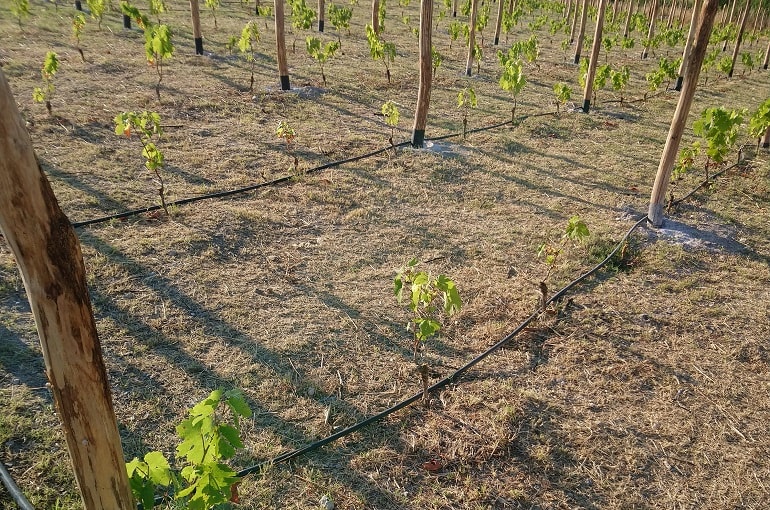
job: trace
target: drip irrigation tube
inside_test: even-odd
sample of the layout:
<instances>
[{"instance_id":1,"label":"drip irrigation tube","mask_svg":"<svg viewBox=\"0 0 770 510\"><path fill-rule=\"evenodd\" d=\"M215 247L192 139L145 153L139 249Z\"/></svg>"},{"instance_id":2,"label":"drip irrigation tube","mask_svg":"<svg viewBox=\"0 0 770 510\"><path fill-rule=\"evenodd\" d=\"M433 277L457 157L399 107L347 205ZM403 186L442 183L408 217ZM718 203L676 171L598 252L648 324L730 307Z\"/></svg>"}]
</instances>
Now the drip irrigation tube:
<instances>
[{"instance_id":1,"label":"drip irrigation tube","mask_svg":"<svg viewBox=\"0 0 770 510\"><path fill-rule=\"evenodd\" d=\"M28 501L11 476L4 465L0 461L0 478L11 497L21 510L35 510L31 503Z\"/></svg>"},{"instance_id":2,"label":"drip irrigation tube","mask_svg":"<svg viewBox=\"0 0 770 510\"><path fill-rule=\"evenodd\" d=\"M254 190L264 187L280 184L291 180L294 176L288 175L273 180L236 189L196 196L167 203L167 207L178 206L209 199L221 198ZM72 223L73 228L77 228L129 217L162 209L162 205L153 205L144 208L131 210L120 213ZM402 142L392 146L375 150L365 154L335 161L312 168L305 171L306 174L313 173L347 163L353 162L369 158L387 151L391 149L409 145L410 142Z\"/></svg>"}]
</instances>

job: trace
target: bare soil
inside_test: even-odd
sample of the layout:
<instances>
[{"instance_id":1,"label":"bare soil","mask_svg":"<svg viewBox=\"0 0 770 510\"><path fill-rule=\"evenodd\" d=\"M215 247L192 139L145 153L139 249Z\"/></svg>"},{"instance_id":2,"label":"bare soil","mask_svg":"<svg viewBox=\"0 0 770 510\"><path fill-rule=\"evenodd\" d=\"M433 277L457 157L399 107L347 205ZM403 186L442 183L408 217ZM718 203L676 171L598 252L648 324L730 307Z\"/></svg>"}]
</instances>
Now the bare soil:
<instances>
[{"instance_id":1,"label":"bare soil","mask_svg":"<svg viewBox=\"0 0 770 510\"><path fill-rule=\"evenodd\" d=\"M146 64L141 31L123 29L119 12L107 12L100 32L89 19L82 39L83 63L71 37L72 7L34 0L20 29L5 0L0 5L0 64L14 92L37 154L64 211L75 222L158 203L156 184L144 167L138 140L114 135L113 117L123 111L148 109L162 115L168 201L264 182L287 174L296 154L300 169L290 182L230 197L173 207L171 217L155 212L78 229L127 460L156 448L172 455L177 441L174 430L189 408L215 388L239 388L255 413L243 430L247 447L234 464L241 469L318 440L421 391L406 324L410 314L391 294L395 272L414 256L433 274L448 274L459 287L465 307L420 354L436 382L496 342L538 308L538 284L548 269L536 253L543 242L559 243L570 216L580 215L592 233L586 245L567 245L547 283L552 293L600 261L647 210L649 194L678 94L667 90L640 102L657 59L639 60L640 48L612 50L607 62L631 66L631 82L623 97L602 89L589 114L555 110L553 84L562 80L573 87L573 103L581 104L576 68L560 46L565 35L539 30L540 58L524 67L529 82L518 100L518 124L440 141L425 150L401 149L313 174L304 172L318 165L388 146L390 131L379 111L385 100L396 100L402 113L395 141L409 139L417 92L416 38L400 19L401 6L389 4L385 35L398 48L389 85L382 62L371 61L366 41L367 5L355 6L350 36L343 30L341 52L326 65L326 87L299 34L296 53L288 53L294 92L279 92L272 25L263 23L254 91L248 91L249 63L224 48L250 17L253 7L227 2L217 12L217 31L209 10L202 10L205 56L194 56L187 3L174 1L162 19L174 28L176 52L166 65L158 103L155 70ZM637 229L619 260L586 281L499 351L453 385L385 420L290 463L276 464L245 479L240 489L242 508L316 508L326 494L342 509L451 508L765 508L770 500L770 294L769 157L744 136L743 161L669 213L665 230ZM81 507L45 375L36 331L13 256L4 244L0 249L0 458L37 509ZM499 68L487 27L481 73L467 78L462 40L449 45L446 17L433 37L444 60L435 77L427 137L461 132L463 112L455 106L458 91L473 86L480 102L468 115L470 129L509 120L513 97L498 87ZM768 89L768 72L739 73L730 81L712 74L696 96L691 121L707 106L756 109ZM45 53L52 49L61 57L51 115L31 98ZM280 120L293 125L299 135L290 150L274 133ZM695 169L671 187L679 198L704 179ZM509 40L526 39L533 16L525 15ZM7 493L0 488L0 507L15 508ZM402 8L417 27L418 5ZM682 50L661 48L657 57ZM768 44L764 35L751 51Z\"/></svg>"}]
</instances>

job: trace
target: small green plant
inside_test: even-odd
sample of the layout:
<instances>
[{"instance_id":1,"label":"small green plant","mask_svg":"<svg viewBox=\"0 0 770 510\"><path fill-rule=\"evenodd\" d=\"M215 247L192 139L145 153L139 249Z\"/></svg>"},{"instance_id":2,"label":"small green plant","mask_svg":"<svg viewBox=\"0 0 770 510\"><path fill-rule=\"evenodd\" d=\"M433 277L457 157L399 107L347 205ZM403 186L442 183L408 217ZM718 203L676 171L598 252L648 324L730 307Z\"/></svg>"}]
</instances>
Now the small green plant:
<instances>
[{"instance_id":1,"label":"small green plant","mask_svg":"<svg viewBox=\"0 0 770 510\"><path fill-rule=\"evenodd\" d=\"M513 106L511 112L511 122L513 123L515 119L515 113L517 105L517 96L523 89L527 82L521 61L512 59L505 62L501 76L499 80L499 85L502 90L513 93Z\"/></svg>"},{"instance_id":2,"label":"small green plant","mask_svg":"<svg viewBox=\"0 0 770 510\"><path fill-rule=\"evenodd\" d=\"M621 47L625 50L631 49L634 48L635 44L635 39L633 38L628 37L624 37L621 42Z\"/></svg>"},{"instance_id":3,"label":"small green plant","mask_svg":"<svg viewBox=\"0 0 770 510\"><path fill-rule=\"evenodd\" d=\"M337 6L333 3L329 3L327 11L328 17L330 22L337 32L338 40L341 46L341 31L344 27L347 31L350 36L350 23L353 12L351 8L343 6Z\"/></svg>"},{"instance_id":4,"label":"small green plant","mask_svg":"<svg viewBox=\"0 0 770 510\"><path fill-rule=\"evenodd\" d=\"M769 98L763 102L749 119L748 131L750 136L757 139L757 150L759 149L759 145L763 136L770 127L770 98Z\"/></svg>"},{"instance_id":5,"label":"small green plant","mask_svg":"<svg viewBox=\"0 0 770 510\"><path fill-rule=\"evenodd\" d=\"M567 84L562 82L557 82L559 83L554 84L553 89L556 99L555 101L557 109L556 114L559 115L560 105L564 105L568 101L571 99L572 90Z\"/></svg>"},{"instance_id":6,"label":"small green plant","mask_svg":"<svg viewBox=\"0 0 770 510\"><path fill-rule=\"evenodd\" d=\"M287 153L293 158L293 166L289 168L290 172L294 175L298 175L299 171L298 168L298 158L293 149L293 143L297 136L295 129L286 121L280 121L276 130L276 136L283 139L285 141Z\"/></svg>"},{"instance_id":7,"label":"small green plant","mask_svg":"<svg viewBox=\"0 0 770 510\"><path fill-rule=\"evenodd\" d=\"M508 41L508 37L515 26L518 25L520 19L523 14L523 10L519 7L515 7L513 11L504 13L502 21L502 28L506 36L506 44Z\"/></svg>"},{"instance_id":8,"label":"small green plant","mask_svg":"<svg viewBox=\"0 0 770 510\"><path fill-rule=\"evenodd\" d=\"M130 137L135 130L138 134L142 148L142 155L145 159L145 167L155 175L159 187L158 191L162 207L165 213L170 216L166 201L165 183L161 172L165 162L164 155L161 150L157 148L156 142L161 138L163 133L159 113L144 111L140 113L133 112L124 112L116 116L114 120L116 125L115 131L116 135Z\"/></svg>"},{"instance_id":9,"label":"small green plant","mask_svg":"<svg viewBox=\"0 0 770 510\"><path fill-rule=\"evenodd\" d=\"M477 14L476 25L476 31L478 32L481 42L481 47L485 46L484 45L484 39L483 30L487 27L490 17L490 5L487 3L483 3Z\"/></svg>"},{"instance_id":10,"label":"small green plant","mask_svg":"<svg viewBox=\"0 0 770 510\"><path fill-rule=\"evenodd\" d=\"M661 57L658 62L658 69L646 75L646 79L648 83L648 89L652 92L656 91L662 84L664 80L668 80L665 88L669 88L671 81L676 79L681 61L681 58L674 60L670 60L665 57ZM645 100L647 96L647 93L645 93Z\"/></svg>"},{"instance_id":11,"label":"small green plant","mask_svg":"<svg viewBox=\"0 0 770 510\"><path fill-rule=\"evenodd\" d=\"M429 272L417 270L418 262L416 258L411 260L399 270L394 280L394 294L400 304L407 300L407 305L412 314L407 330L413 331L414 335L413 351L415 359L420 346L424 346L427 341L440 333L443 327L442 319L450 317L461 310L462 302L459 292L454 281L444 275L432 276ZM404 290L408 290L409 296L405 296Z\"/></svg>"},{"instance_id":12,"label":"small green plant","mask_svg":"<svg viewBox=\"0 0 770 510\"><path fill-rule=\"evenodd\" d=\"M251 65L251 69L250 86L249 91L252 92L254 83L254 72L256 60L256 45L260 40L260 34L256 20L250 20L242 29L240 38L237 43L238 48L241 53Z\"/></svg>"},{"instance_id":13,"label":"small green plant","mask_svg":"<svg viewBox=\"0 0 770 510\"><path fill-rule=\"evenodd\" d=\"M29 4L29 0L12 0L12 3L10 9L12 13L16 18L20 29L22 29L22 20L30 15Z\"/></svg>"},{"instance_id":14,"label":"small green plant","mask_svg":"<svg viewBox=\"0 0 770 510\"><path fill-rule=\"evenodd\" d=\"M217 23L216 11L220 7L221 3L221 0L205 0L205 6L211 9L214 20L214 25L216 30L218 28Z\"/></svg>"},{"instance_id":15,"label":"small green plant","mask_svg":"<svg viewBox=\"0 0 770 510\"><path fill-rule=\"evenodd\" d=\"M613 90L619 93L620 97L620 104L623 105L623 93L625 89L628 85L630 77L630 70L628 66L624 65L620 69L616 70L611 70L610 75L610 81L611 81Z\"/></svg>"},{"instance_id":16,"label":"small green plant","mask_svg":"<svg viewBox=\"0 0 770 510\"><path fill-rule=\"evenodd\" d=\"M611 76L612 70L610 65L604 64L605 65L598 66L595 73L592 90L594 103L596 103L597 97L597 92L607 86L607 82Z\"/></svg>"},{"instance_id":17,"label":"small green plant","mask_svg":"<svg viewBox=\"0 0 770 510\"><path fill-rule=\"evenodd\" d=\"M450 38L449 49L451 52L452 43L458 39L462 35L463 31L464 24L458 21L453 21L449 23L448 29Z\"/></svg>"},{"instance_id":18,"label":"small green plant","mask_svg":"<svg viewBox=\"0 0 770 510\"><path fill-rule=\"evenodd\" d=\"M316 17L315 11L308 6L305 0L290 0L292 24L295 37L292 46L293 50L296 54L296 44L298 31L304 32L311 29Z\"/></svg>"},{"instance_id":19,"label":"small green plant","mask_svg":"<svg viewBox=\"0 0 770 510\"><path fill-rule=\"evenodd\" d=\"M326 85L325 67L326 62L332 58L340 47L340 43L337 41L328 42L326 45L322 45L320 39L310 36L306 37L306 47L309 54L318 64L321 72L323 85Z\"/></svg>"},{"instance_id":20,"label":"small green plant","mask_svg":"<svg viewBox=\"0 0 770 510\"><path fill-rule=\"evenodd\" d=\"M461 108L463 112L463 138L465 141L467 135L468 115L470 109L475 109L477 106L477 97L473 88L467 87L458 92L457 101L458 108Z\"/></svg>"},{"instance_id":21,"label":"small green plant","mask_svg":"<svg viewBox=\"0 0 770 510\"><path fill-rule=\"evenodd\" d=\"M755 66L753 55L751 52L743 52L741 55L741 61L744 67L742 74L744 74L747 70L750 75Z\"/></svg>"},{"instance_id":22,"label":"small green plant","mask_svg":"<svg viewBox=\"0 0 770 510\"><path fill-rule=\"evenodd\" d=\"M378 17L378 34L384 33L385 29L385 22L387 14L386 4L386 0L379 0Z\"/></svg>"},{"instance_id":23,"label":"small green plant","mask_svg":"<svg viewBox=\"0 0 770 510\"><path fill-rule=\"evenodd\" d=\"M386 42L381 39L374 30L371 25L366 25L366 33L372 59L375 61L382 60L384 64L387 78L389 85L391 82L390 64L394 61L396 53L395 45L390 42Z\"/></svg>"},{"instance_id":24,"label":"small green plant","mask_svg":"<svg viewBox=\"0 0 770 510\"><path fill-rule=\"evenodd\" d=\"M52 108L51 101L53 97L55 89L53 81L54 77L58 70L59 66L59 62L57 54L52 51L48 51L41 69L41 73L45 87L35 87L33 91L33 99L35 102L42 103L44 102L49 115L52 115Z\"/></svg>"},{"instance_id":25,"label":"small green plant","mask_svg":"<svg viewBox=\"0 0 770 510\"><path fill-rule=\"evenodd\" d=\"M477 43L474 44L473 53L473 58L475 61L477 65L477 74L480 74L480 65L483 58L483 51L482 46Z\"/></svg>"},{"instance_id":26,"label":"small green plant","mask_svg":"<svg viewBox=\"0 0 770 510\"><path fill-rule=\"evenodd\" d=\"M231 56L235 50L235 49L239 47L239 37L234 35L230 35L228 40L225 44L225 48L228 52Z\"/></svg>"},{"instance_id":27,"label":"small green plant","mask_svg":"<svg viewBox=\"0 0 770 510\"><path fill-rule=\"evenodd\" d=\"M84 13L76 13L72 19L72 25L73 37L75 40L75 46L81 57L81 61L85 62L84 54L80 45L82 33L86 22Z\"/></svg>"},{"instance_id":28,"label":"small green plant","mask_svg":"<svg viewBox=\"0 0 770 510\"><path fill-rule=\"evenodd\" d=\"M707 157L705 168L705 180L709 182L709 166L714 163L718 165L724 163L727 155L736 142L739 128L743 121L744 112L737 110L727 110L718 106L704 109L700 118L693 123L693 133L705 140L706 144L705 150Z\"/></svg>"},{"instance_id":29,"label":"small green plant","mask_svg":"<svg viewBox=\"0 0 770 510\"><path fill-rule=\"evenodd\" d=\"M238 449L245 448L241 439L240 418L250 418L252 413L243 396L237 391L214 390L208 397L189 410L188 417L175 428L182 442L176 448L177 460L184 463L180 471L174 471L162 452L155 451L147 453L142 460L135 458L126 464L130 485L135 498L148 510L154 508L156 487L172 487L175 500L188 510L206 510L234 500L237 494L235 486L239 481L235 471L223 462L232 458ZM231 421L224 420L225 413L231 415Z\"/></svg>"},{"instance_id":30,"label":"small green plant","mask_svg":"<svg viewBox=\"0 0 770 510\"><path fill-rule=\"evenodd\" d=\"M389 100L383 104L381 108L381 112L385 119L386 124L391 127L391 134L389 140L391 146L395 148L394 139L395 131L400 119L400 112L395 101Z\"/></svg>"},{"instance_id":31,"label":"small green plant","mask_svg":"<svg viewBox=\"0 0 770 510\"><path fill-rule=\"evenodd\" d=\"M562 253L569 243L576 244L584 244L590 235L587 225L577 215L571 217L563 234L559 243L544 242L538 248L537 254L539 258L543 258L547 266L546 273L539 283L540 297L540 308L544 311L548 298L548 287L547 283L550 276L554 270L560 254Z\"/></svg>"},{"instance_id":32,"label":"small green plant","mask_svg":"<svg viewBox=\"0 0 770 510\"><path fill-rule=\"evenodd\" d=\"M443 55L437 51L434 45L431 49L432 73L432 78L435 78L438 69L443 62Z\"/></svg>"},{"instance_id":33,"label":"small green plant","mask_svg":"<svg viewBox=\"0 0 770 510\"><path fill-rule=\"evenodd\" d=\"M150 14L155 16L158 20L158 24L160 24L160 15L164 13L168 10L165 0L149 0L149 10Z\"/></svg>"},{"instance_id":34,"label":"small green plant","mask_svg":"<svg viewBox=\"0 0 770 510\"><path fill-rule=\"evenodd\" d=\"M680 150L680 153L672 172L672 176L674 180L680 180L685 173L691 168L692 168L696 159L700 152L700 143L696 141L689 147L685 147Z\"/></svg>"},{"instance_id":35,"label":"small green plant","mask_svg":"<svg viewBox=\"0 0 770 510\"><path fill-rule=\"evenodd\" d=\"M158 78L155 88L158 100L160 103L160 88L163 77L163 65L164 59L170 58L173 54L174 46L171 40L172 36L171 29L166 25L145 24L145 43L146 57L149 64L155 68Z\"/></svg>"},{"instance_id":36,"label":"small green plant","mask_svg":"<svg viewBox=\"0 0 770 510\"><path fill-rule=\"evenodd\" d=\"M718 58L721 54L720 48L716 48L709 52L708 51L704 58L701 69L704 76L704 86L707 85L708 80L709 76L709 72L716 64Z\"/></svg>"},{"instance_id":37,"label":"small green plant","mask_svg":"<svg viewBox=\"0 0 770 510\"><path fill-rule=\"evenodd\" d=\"M91 18L97 21L97 28L101 31L101 24L103 20L103 17L107 7L105 0L87 0L87 4L89 9Z\"/></svg>"}]
</instances>

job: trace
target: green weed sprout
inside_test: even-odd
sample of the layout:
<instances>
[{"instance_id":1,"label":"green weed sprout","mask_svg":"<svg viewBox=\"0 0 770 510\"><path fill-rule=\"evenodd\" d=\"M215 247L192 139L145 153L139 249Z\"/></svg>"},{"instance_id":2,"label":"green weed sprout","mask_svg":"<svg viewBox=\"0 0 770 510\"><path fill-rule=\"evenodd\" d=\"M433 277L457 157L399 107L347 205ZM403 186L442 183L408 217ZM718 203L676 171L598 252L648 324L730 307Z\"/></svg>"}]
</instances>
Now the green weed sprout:
<instances>
[{"instance_id":1,"label":"green weed sprout","mask_svg":"<svg viewBox=\"0 0 770 510\"><path fill-rule=\"evenodd\" d=\"M475 109L477 106L477 96L473 88L467 87L458 92L457 101L458 108L461 108L463 112L463 138L465 141L467 135L468 115L470 109Z\"/></svg>"},{"instance_id":2,"label":"green weed sprout","mask_svg":"<svg viewBox=\"0 0 770 510\"><path fill-rule=\"evenodd\" d=\"M44 102L49 115L52 115L52 109L51 102L55 89L53 82L54 77L58 70L59 66L59 62L57 54L52 51L48 51L41 70L41 74L44 82L44 88L39 87L35 87L33 91L33 101L40 103Z\"/></svg>"},{"instance_id":3,"label":"green weed sprout","mask_svg":"<svg viewBox=\"0 0 770 510\"><path fill-rule=\"evenodd\" d=\"M255 57L256 49L256 43L260 41L260 33L256 21L252 20L247 22L242 30L240 38L237 43L239 50L241 53L251 65L251 69L250 86L249 91L252 92L254 83L254 71L256 59Z\"/></svg>"}]
</instances>

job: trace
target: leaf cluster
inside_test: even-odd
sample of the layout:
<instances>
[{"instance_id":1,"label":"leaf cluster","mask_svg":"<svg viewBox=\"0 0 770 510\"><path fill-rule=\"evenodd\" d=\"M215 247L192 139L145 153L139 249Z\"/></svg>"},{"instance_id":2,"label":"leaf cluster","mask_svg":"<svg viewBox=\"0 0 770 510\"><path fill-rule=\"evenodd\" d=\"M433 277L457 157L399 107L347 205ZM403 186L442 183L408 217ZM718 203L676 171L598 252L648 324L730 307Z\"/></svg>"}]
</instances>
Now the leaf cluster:
<instances>
[{"instance_id":1,"label":"leaf cluster","mask_svg":"<svg viewBox=\"0 0 770 510\"><path fill-rule=\"evenodd\" d=\"M559 256L569 243L576 244L584 244L590 236L590 232L586 224L579 216L575 215L570 218L559 243L553 244L547 241L538 246L537 254L538 258L544 258L545 262L548 267L546 274L543 279L544 283L555 267Z\"/></svg>"},{"instance_id":2,"label":"leaf cluster","mask_svg":"<svg viewBox=\"0 0 770 510\"><path fill-rule=\"evenodd\" d=\"M699 119L693 123L693 133L706 141L706 154L710 160L719 163L724 162L726 156L737 140L738 131L742 123L745 112L738 110L729 110L719 107L711 107L704 110Z\"/></svg>"},{"instance_id":3,"label":"leaf cluster","mask_svg":"<svg viewBox=\"0 0 770 510\"><path fill-rule=\"evenodd\" d=\"M293 28L297 30L309 30L312 26L313 22L316 18L315 11L308 6L305 0L292 0L290 1L292 24Z\"/></svg>"},{"instance_id":4,"label":"leaf cluster","mask_svg":"<svg viewBox=\"0 0 770 510\"><path fill-rule=\"evenodd\" d=\"M473 88L469 87L464 87L458 94L457 98L457 102L458 108L465 108L466 110L471 108L475 109L477 106L477 96Z\"/></svg>"},{"instance_id":5,"label":"leaf cluster","mask_svg":"<svg viewBox=\"0 0 770 510\"><path fill-rule=\"evenodd\" d=\"M41 74L44 83L45 89L36 86L33 91L33 100L36 102L50 102L55 90L53 82L54 76L58 72L59 64L58 55L52 51L48 51L41 69Z\"/></svg>"},{"instance_id":6,"label":"leaf cluster","mask_svg":"<svg viewBox=\"0 0 770 510\"><path fill-rule=\"evenodd\" d=\"M770 97L761 104L750 118L748 127L749 135L753 138L761 138L770 126Z\"/></svg>"},{"instance_id":7,"label":"leaf cluster","mask_svg":"<svg viewBox=\"0 0 770 510\"><path fill-rule=\"evenodd\" d=\"M396 103L391 100L389 100L383 104L381 108L381 112L385 119L386 124L394 129L398 125L400 118L400 112Z\"/></svg>"},{"instance_id":8,"label":"leaf cluster","mask_svg":"<svg viewBox=\"0 0 770 510\"><path fill-rule=\"evenodd\" d=\"M351 8L343 6L338 6L333 3L329 3L327 11L330 22L338 32L343 28L347 29L349 33L351 19L353 12Z\"/></svg>"}]
</instances>

